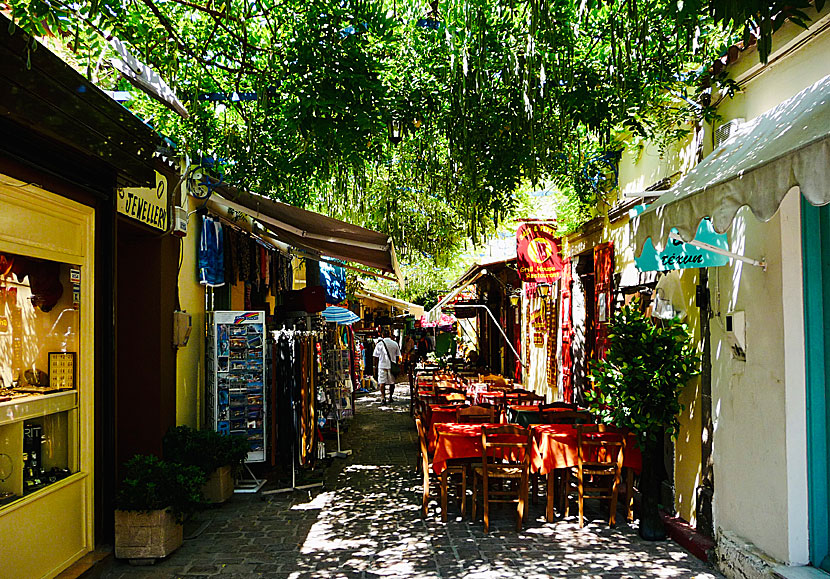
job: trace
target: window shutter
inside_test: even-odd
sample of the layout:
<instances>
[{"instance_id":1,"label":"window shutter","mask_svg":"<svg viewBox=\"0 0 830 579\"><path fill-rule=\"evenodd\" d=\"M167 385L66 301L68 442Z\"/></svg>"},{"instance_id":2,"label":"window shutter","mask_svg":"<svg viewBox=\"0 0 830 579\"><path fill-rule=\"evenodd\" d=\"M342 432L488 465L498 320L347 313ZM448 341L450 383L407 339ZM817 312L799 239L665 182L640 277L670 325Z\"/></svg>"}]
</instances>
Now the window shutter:
<instances>
[{"instance_id":1,"label":"window shutter","mask_svg":"<svg viewBox=\"0 0 830 579\"><path fill-rule=\"evenodd\" d=\"M613 241L595 246L594 251L595 307L594 311L595 333L595 349L596 359L601 360L605 358L609 332L608 328L612 313L613 303L613 292L614 256Z\"/></svg>"},{"instance_id":2,"label":"window shutter","mask_svg":"<svg viewBox=\"0 0 830 579\"><path fill-rule=\"evenodd\" d=\"M574 398L572 374L572 362L571 347L573 336L571 295L572 289L572 265L570 259L565 259L563 271L560 281L561 286L560 293L561 299L560 316L562 332L561 359L562 363L561 367L562 377L563 400L571 404Z\"/></svg>"}]
</instances>

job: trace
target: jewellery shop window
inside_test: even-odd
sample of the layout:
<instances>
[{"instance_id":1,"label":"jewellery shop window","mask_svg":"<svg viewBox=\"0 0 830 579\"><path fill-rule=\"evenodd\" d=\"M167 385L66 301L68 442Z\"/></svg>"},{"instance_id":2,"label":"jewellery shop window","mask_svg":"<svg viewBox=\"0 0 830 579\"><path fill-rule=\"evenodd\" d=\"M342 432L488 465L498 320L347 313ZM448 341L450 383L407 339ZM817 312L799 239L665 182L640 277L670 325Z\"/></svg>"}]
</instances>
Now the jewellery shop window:
<instances>
[{"instance_id":1,"label":"jewellery shop window","mask_svg":"<svg viewBox=\"0 0 830 579\"><path fill-rule=\"evenodd\" d=\"M48 487L78 471L78 436L77 367L81 267L7 253L0 253L0 508Z\"/></svg>"}]
</instances>

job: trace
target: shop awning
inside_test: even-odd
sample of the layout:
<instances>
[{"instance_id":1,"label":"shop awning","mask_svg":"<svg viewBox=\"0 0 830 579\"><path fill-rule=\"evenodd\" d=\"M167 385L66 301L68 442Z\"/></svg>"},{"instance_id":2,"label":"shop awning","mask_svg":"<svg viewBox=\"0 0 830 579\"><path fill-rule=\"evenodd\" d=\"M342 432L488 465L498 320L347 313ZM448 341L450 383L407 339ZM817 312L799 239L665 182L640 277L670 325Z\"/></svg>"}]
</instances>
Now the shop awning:
<instances>
[{"instance_id":1,"label":"shop awning","mask_svg":"<svg viewBox=\"0 0 830 579\"><path fill-rule=\"evenodd\" d=\"M394 274L402 288L403 278L400 272L393 243L387 235L332 218L321 214L296 207L253 193L227 186L216 189L225 204L256 219L278 239L292 246L350 262L354 262Z\"/></svg>"},{"instance_id":2,"label":"shop awning","mask_svg":"<svg viewBox=\"0 0 830 579\"><path fill-rule=\"evenodd\" d=\"M454 299L467 287L488 273L488 269L494 269L501 270L508 262L515 261L515 257L512 258L472 265L450 286L450 292L443 298L426 314L427 318L430 322L435 322L439 321L441 316L443 307Z\"/></svg>"},{"instance_id":3,"label":"shop awning","mask_svg":"<svg viewBox=\"0 0 830 579\"><path fill-rule=\"evenodd\" d=\"M354 294L359 298L369 299L393 306L414 316L419 317L424 314L424 310L423 306L370 290L364 288Z\"/></svg>"},{"instance_id":4,"label":"shop awning","mask_svg":"<svg viewBox=\"0 0 830 579\"><path fill-rule=\"evenodd\" d=\"M702 219L710 216L715 230L723 234L729 229L736 214L741 207L748 206L756 217L764 221L773 217L788 191L797 187L810 204L818 206L830 204L830 81L828 76L789 99L741 126L736 135L732 136L690 171L673 187L660 197L644 212L632 220L635 237L635 255L639 255L649 237L659 252L665 245L673 227L684 241L692 241Z\"/></svg>"}]
</instances>

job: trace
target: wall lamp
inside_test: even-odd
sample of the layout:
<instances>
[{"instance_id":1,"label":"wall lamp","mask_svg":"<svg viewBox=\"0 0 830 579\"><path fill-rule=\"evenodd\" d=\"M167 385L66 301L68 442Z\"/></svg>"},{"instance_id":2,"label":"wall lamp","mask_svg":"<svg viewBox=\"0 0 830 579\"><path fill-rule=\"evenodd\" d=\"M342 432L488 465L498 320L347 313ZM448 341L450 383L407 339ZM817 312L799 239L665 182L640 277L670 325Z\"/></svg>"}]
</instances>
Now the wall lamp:
<instances>
[{"instance_id":1,"label":"wall lamp","mask_svg":"<svg viewBox=\"0 0 830 579\"><path fill-rule=\"evenodd\" d=\"M549 296L550 289L550 285L545 283L537 284L536 290L538 296L544 299Z\"/></svg>"}]
</instances>

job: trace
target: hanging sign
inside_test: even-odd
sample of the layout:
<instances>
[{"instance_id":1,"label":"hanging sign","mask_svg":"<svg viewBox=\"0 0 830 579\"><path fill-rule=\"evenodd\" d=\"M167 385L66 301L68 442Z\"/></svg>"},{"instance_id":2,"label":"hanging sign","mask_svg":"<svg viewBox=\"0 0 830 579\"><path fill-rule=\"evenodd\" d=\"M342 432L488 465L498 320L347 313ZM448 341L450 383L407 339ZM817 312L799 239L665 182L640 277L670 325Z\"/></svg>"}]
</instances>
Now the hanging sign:
<instances>
[{"instance_id":1,"label":"hanging sign","mask_svg":"<svg viewBox=\"0 0 830 579\"><path fill-rule=\"evenodd\" d=\"M659 254L655 249L652 242L649 238L644 245L641 255L635 258L635 264L640 271L666 271L679 269L723 266L728 264L730 258L681 241L673 240L668 241L665 248ZM727 234L719 234L715 231L709 218L705 218L700 223L693 239L725 250L729 250ZM640 206L631 211L642 212L646 206ZM671 229L676 233L677 229Z\"/></svg>"},{"instance_id":2,"label":"hanging sign","mask_svg":"<svg viewBox=\"0 0 830 579\"><path fill-rule=\"evenodd\" d=\"M130 217L152 227L163 231L167 230L168 214L168 190L166 178L156 171L156 188L122 188L118 190L117 203L117 212Z\"/></svg>"},{"instance_id":3,"label":"hanging sign","mask_svg":"<svg viewBox=\"0 0 830 579\"><path fill-rule=\"evenodd\" d=\"M563 268L562 260L559 249L559 244L554 224L542 223L524 223L519 226L516 234L517 246L517 257L518 273L523 282L552 283L559 278Z\"/></svg>"}]
</instances>

